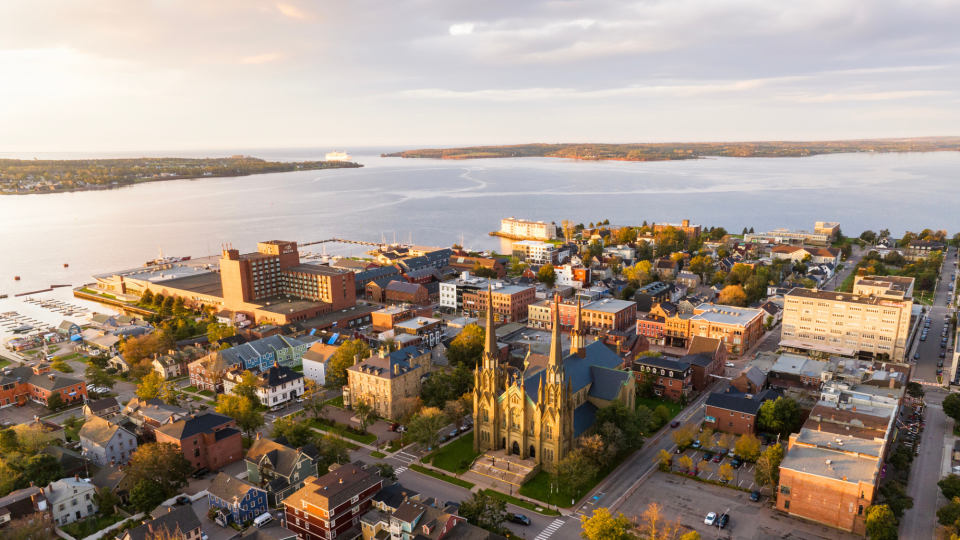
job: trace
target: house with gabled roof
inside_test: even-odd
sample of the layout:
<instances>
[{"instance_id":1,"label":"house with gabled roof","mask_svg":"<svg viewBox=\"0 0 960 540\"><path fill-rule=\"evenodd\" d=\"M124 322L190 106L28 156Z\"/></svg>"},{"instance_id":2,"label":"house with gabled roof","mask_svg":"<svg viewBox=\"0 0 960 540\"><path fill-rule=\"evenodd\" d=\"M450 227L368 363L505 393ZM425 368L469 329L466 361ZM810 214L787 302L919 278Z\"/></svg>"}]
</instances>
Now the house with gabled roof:
<instances>
[{"instance_id":1,"label":"house with gabled roof","mask_svg":"<svg viewBox=\"0 0 960 540\"><path fill-rule=\"evenodd\" d=\"M201 538L202 530L202 524L195 512L192 505L188 504L177 508L169 507L160 507L150 513L154 519L124 532L117 540L153 540L158 535L171 540L197 540Z\"/></svg>"},{"instance_id":2,"label":"house with gabled roof","mask_svg":"<svg viewBox=\"0 0 960 540\"><path fill-rule=\"evenodd\" d=\"M96 400L87 401L82 409L85 416L95 416L109 420L121 412L120 404L115 397L109 397Z\"/></svg>"},{"instance_id":3,"label":"house with gabled roof","mask_svg":"<svg viewBox=\"0 0 960 540\"><path fill-rule=\"evenodd\" d=\"M262 438L258 436L245 457L248 481L266 491L271 505L278 506L282 500L303 487L307 477L318 475L318 463L319 453L313 444L298 448L292 448L283 442Z\"/></svg>"},{"instance_id":4,"label":"house with gabled roof","mask_svg":"<svg viewBox=\"0 0 960 540\"><path fill-rule=\"evenodd\" d=\"M122 504L126 504L129 500L129 494L133 487L133 479L124 468L123 464L113 465L107 464L100 469L95 476L91 479L91 483L99 490L106 489L119 498Z\"/></svg>"},{"instance_id":5,"label":"house with gabled roof","mask_svg":"<svg viewBox=\"0 0 960 540\"><path fill-rule=\"evenodd\" d=\"M124 464L128 462L137 447L137 439L135 434L116 424L97 416L89 416L79 432L79 436L84 456L97 466L102 466L106 464Z\"/></svg>"},{"instance_id":6,"label":"house with gabled roof","mask_svg":"<svg viewBox=\"0 0 960 540\"><path fill-rule=\"evenodd\" d=\"M248 523L268 511L268 498L265 490L233 476L220 472L207 488L209 505L210 509L216 509L216 522L223 527L232 524L243 525Z\"/></svg>"}]
</instances>

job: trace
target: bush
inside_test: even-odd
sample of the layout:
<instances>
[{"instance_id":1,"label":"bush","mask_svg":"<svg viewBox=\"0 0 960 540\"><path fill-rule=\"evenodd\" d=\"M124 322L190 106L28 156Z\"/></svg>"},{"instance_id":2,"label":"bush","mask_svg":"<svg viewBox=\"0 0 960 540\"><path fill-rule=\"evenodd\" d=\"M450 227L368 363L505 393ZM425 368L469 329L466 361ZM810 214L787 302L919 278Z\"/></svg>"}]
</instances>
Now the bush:
<instances>
[{"instance_id":1,"label":"bush","mask_svg":"<svg viewBox=\"0 0 960 540\"><path fill-rule=\"evenodd\" d=\"M116 374L118 370L114 367L110 367L105 370L105 371L107 374L112 375Z\"/></svg>"}]
</instances>

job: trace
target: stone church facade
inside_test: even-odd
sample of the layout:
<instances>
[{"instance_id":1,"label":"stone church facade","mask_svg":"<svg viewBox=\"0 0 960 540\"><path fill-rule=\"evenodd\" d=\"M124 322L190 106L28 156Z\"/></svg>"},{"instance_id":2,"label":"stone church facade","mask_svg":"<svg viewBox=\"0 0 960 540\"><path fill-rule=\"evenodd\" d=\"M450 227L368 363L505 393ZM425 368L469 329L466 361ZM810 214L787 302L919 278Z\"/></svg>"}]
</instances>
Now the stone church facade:
<instances>
[{"instance_id":1,"label":"stone church facade","mask_svg":"<svg viewBox=\"0 0 960 540\"><path fill-rule=\"evenodd\" d=\"M475 373L474 408L474 450L481 452L504 450L507 454L530 460L545 470L553 471L557 462L561 460L577 446L577 439L593 430L597 411L617 398L632 409L635 403L635 384L633 375L624 368L629 363L598 340L588 344L579 306L571 337L570 353L564 356L562 349L558 306L553 309L552 339L549 357L545 362L528 359L522 371L502 367L499 362L492 312L488 297L485 348L481 364Z\"/></svg>"}]
</instances>

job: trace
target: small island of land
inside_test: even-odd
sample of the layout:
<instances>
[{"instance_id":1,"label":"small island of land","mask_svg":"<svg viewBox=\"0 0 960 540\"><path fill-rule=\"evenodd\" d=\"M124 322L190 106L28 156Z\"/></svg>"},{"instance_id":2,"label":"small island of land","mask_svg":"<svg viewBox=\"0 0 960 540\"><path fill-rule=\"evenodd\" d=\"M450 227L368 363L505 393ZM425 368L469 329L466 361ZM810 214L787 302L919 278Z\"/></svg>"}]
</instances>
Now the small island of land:
<instances>
[{"instance_id":1,"label":"small island of land","mask_svg":"<svg viewBox=\"0 0 960 540\"><path fill-rule=\"evenodd\" d=\"M183 179L238 176L279 172L362 167L359 163L339 161L271 162L248 156L237 155L223 158L146 158L112 159L42 160L0 159L0 194L49 193L112 188L144 182Z\"/></svg>"},{"instance_id":2,"label":"small island of land","mask_svg":"<svg viewBox=\"0 0 960 540\"><path fill-rule=\"evenodd\" d=\"M695 159L703 157L794 157L841 153L866 152L909 152L960 151L960 137L921 137L909 138L809 142L776 141L758 142L656 143L617 144L589 143L533 144L502 146L482 146L444 149L423 149L384 154L380 157L426 158L435 159L469 159L523 157L550 157L587 160L654 161Z\"/></svg>"}]
</instances>

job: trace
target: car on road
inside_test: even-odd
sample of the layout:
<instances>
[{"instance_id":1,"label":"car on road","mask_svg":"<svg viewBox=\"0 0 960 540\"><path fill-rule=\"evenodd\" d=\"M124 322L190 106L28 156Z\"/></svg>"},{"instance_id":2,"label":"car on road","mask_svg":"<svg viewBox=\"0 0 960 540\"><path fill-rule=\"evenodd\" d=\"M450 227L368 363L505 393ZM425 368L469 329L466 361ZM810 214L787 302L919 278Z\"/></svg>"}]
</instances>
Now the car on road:
<instances>
[{"instance_id":1,"label":"car on road","mask_svg":"<svg viewBox=\"0 0 960 540\"><path fill-rule=\"evenodd\" d=\"M522 514L514 514L511 519L511 522L516 523L522 525L528 526L532 523L529 518Z\"/></svg>"},{"instance_id":2,"label":"car on road","mask_svg":"<svg viewBox=\"0 0 960 540\"><path fill-rule=\"evenodd\" d=\"M459 430L455 429L447 436L451 439L455 437L459 434Z\"/></svg>"},{"instance_id":3,"label":"car on road","mask_svg":"<svg viewBox=\"0 0 960 540\"><path fill-rule=\"evenodd\" d=\"M192 477L195 479L200 479L207 475L207 473L210 471L206 468L202 468L198 469L192 473Z\"/></svg>"},{"instance_id":4,"label":"car on road","mask_svg":"<svg viewBox=\"0 0 960 540\"><path fill-rule=\"evenodd\" d=\"M201 540L209 540L209 537L207 533L202 533L201 536Z\"/></svg>"},{"instance_id":5,"label":"car on road","mask_svg":"<svg viewBox=\"0 0 960 540\"><path fill-rule=\"evenodd\" d=\"M276 405L272 407L271 408L270 410L274 412L279 411L283 408L283 405Z\"/></svg>"},{"instance_id":6,"label":"car on road","mask_svg":"<svg viewBox=\"0 0 960 540\"><path fill-rule=\"evenodd\" d=\"M732 463L731 461L731 466L735 469L739 469L742 465L743 464L741 460L737 459L733 459Z\"/></svg>"},{"instance_id":7,"label":"car on road","mask_svg":"<svg viewBox=\"0 0 960 540\"><path fill-rule=\"evenodd\" d=\"M473 426L469 424L465 424L459 428L460 433L461 432L464 432L469 431L472 427Z\"/></svg>"},{"instance_id":8,"label":"car on road","mask_svg":"<svg viewBox=\"0 0 960 540\"><path fill-rule=\"evenodd\" d=\"M729 515L725 513L718 519L717 526L721 529L722 529L728 524L729 520Z\"/></svg>"},{"instance_id":9,"label":"car on road","mask_svg":"<svg viewBox=\"0 0 960 540\"><path fill-rule=\"evenodd\" d=\"M917 353L914 355L914 359L918 359L920 358L920 354L918 353Z\"/></svg>"},{"instance_id":10,"label":"car on road","mask_svg":"<svg viewBox=\"0 0 960 540\"><path fill-rule=\"evenodd\" d=\"M296 401L298 402L296 403L303 403L305 400L303 396L299 396L301 397L297 397Z\"/></svg>"},{"instance_id":11,"label":"car on road","mask_svg":"<svg viewBox=\"0 0 960 540\"><path fill-rule=\"evenodd\" d=\"M722 453L718 453L713 457L711 461L714 463L720 463L725 455Z\"/></svg>"},{"instance_id":12,"label":"car on road","mask_svg":"<svg viewBox=\"0 0 960 540\"><path fill-rule=\"evenodd\" d=\"M706 524L704 525L713 526L717 519L717 514L714 512L711 512L706 515L704 522Z\"/></svg>"},{"instance_id":13,"label":"car on road","mask_svg":"<svg viewBox=\"0 0 960 540\"><path fill-rule=\"evenodd\" d=\"M926 335L924 334L925 335L921 335L920 340L921 341L926 341Z\"/></svg>"},{"instance_id":14,"label":"car on road","mask_svg":"<svg viewBox=\"0 0 960 540\"><path fill-rule=\"evenodd\" d=\"M735 367L735 364L732 362L726 362L725 365L727 367Z\"/></svg>"},{"instance_id":15,"label":"car on road","mask_svg":"<svg viewBox=\"0 0 960 540\"><path fill-rule=\"evenodd\" d=\"M670 425L671 428L675 428L679 427L680 423L679 421L673 421Z\"/></svg>"},{"instance_id":16,"label":"car on road","mask_svg":"<svg viewBox=\"0 0 960 540\"><path fill-rule=\"evenodd\" d=\"M188 496L184 495L179 495L175 500L175 504L182 505L190 504L191 500Z\"/></svg>"},{"instance_id":17,"label":"car on road","mask_svg":"<svg viewBox=\"0 0 960 540\"><path fill-rule=\"evenodd\" d=\"M759 491L754 491L751 493L750 500L754 502L760 501L759 500L761 495Z\"/></svg>"}]
</instances>

